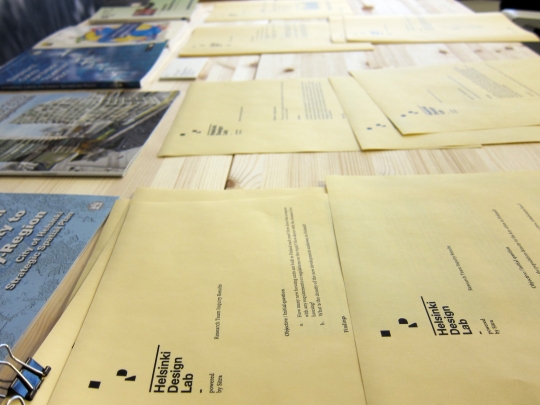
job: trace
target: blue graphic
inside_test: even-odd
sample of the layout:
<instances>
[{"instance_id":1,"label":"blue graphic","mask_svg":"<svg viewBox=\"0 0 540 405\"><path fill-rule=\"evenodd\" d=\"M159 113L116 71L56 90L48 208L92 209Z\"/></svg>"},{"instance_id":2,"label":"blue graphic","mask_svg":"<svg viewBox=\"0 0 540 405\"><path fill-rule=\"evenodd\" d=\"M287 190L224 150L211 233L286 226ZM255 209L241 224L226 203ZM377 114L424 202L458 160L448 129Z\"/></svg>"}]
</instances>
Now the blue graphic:
<instances>
[{"instance_id":1,"label":"blue graphic","mask_svg":"<svg viewBox=\"0 0 540 405\"><path fill-rule=\"evenodd\" d=\"M117 47L81 48L71 48L36 50L27 51L0 68L0 90L93 88L140 88L140 81L152 67L160 55L166 43L162 43L127 45Z\"/></svg>"},{"instance_id":2,"label":"blue graphic","mask_svg":"<svg viewBox=\"0 0 540 405\"><path fill-rule=\"evenodd\" d=\"M100 196L29 194L0 194L0 342L12 345L17 341L62 281L69 270L106 218L117 198Z\"/></svg>"}]
</instances>

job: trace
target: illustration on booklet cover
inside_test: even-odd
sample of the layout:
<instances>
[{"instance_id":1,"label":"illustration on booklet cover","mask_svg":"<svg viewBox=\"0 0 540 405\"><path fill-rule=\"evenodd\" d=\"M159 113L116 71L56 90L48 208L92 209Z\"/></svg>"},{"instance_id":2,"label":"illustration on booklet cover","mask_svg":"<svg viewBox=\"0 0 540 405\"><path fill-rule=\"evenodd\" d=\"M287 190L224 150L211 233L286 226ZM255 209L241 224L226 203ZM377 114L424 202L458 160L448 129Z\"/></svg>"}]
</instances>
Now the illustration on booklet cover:
<instances>
[{"instance_id":1,"label":"illustration on booklet cover","mask_svg":"<svg viewBox=\"0 0 540 405\"><path fill-rule=\"evenodd\" d=\"M197 4L197 0L153 0L144 2L135 7L112 7L106 2L103 7L99 9L97 13L90 18L91 23L126 22L133 22L156 21L185 19L189 19ZM133 1L130 3L142 3Z\"/></svg>"},{"instance_id":2,"label":"illustration on booklet cover","mask_svg":"<svg viewBox=\"0 0 540 405\"><path fill-rule=\"evenodd\" d=\"M0 194L0 342L14 345L62 281L78 257L109 214L116 197L75 195L35 194Z\"/></svg>"},{"instance_id":3,"label":"illustration on booklet cover","mask_svg":"<svg viewBox=\"0 0 540 405\"><path fill-rule=\"evenodd\" d=\"M140 88L142 80L150 70L161 55L166 43L157 43L120 46L76 48L40 49L28 50L4 65L0 69L0 90L31 90L54 89L122 88Z\"/></svg>"},{"instance_id":4,"label":"illustration on booklet cover","mask_svg":"<svg viewBox=\"0 0 540 405\"><path fill-rule=\"evenodd\" d=\"M0 95L0 175L24 175L121 176L136 156L178 93L174 92L134 92L111 91L92 93L88 92Z\"/></svg>"},{"instance_id":5,"label":"illustration on booklet cover","mask_svg":"<svg viewBox=\"0 0 540 405\"><path fill-rule=\"evenodd\" d=\"M73 47L95 47L117 45L126 45L156 42L163 42L173 36L178 29L176 26L171 27L167 22L160 22L158 23L137 23L109 25L84 25L68 27L54 33L37 44L34 49L64 48Z\"/></svg>"}]
</instances>

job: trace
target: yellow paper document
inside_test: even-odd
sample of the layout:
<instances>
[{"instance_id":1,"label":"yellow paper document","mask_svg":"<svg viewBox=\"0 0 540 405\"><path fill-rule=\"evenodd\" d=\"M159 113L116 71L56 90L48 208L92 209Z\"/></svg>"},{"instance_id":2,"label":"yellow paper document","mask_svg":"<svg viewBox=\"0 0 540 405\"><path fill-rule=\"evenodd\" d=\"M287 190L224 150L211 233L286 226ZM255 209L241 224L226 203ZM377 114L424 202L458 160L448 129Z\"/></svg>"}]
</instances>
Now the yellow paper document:
<instances>
[{"instance_id":1,"label":"yellow paper document","mask_svg":"<svg viewBox=\"0 0 540 405\"><path fill-rule=\"evenodd\" d=\"M292 1L256 1L252 2L240 1L231 1L216 3L209 17L206 18L206 22L227 21L256 20L275 19L296 19L325 18L333 15L352 14L352 11L347 1L337 0L294 0Z\"/></svg>"},{"instance_id":2,"label":"yellow paper document","mask_svg":"<svg viewBox=\"0 0 540 405\"><path fill-rule=\"evenodd\" d=\"M91 268L81 284L80 290L76 295L34 356L38 361L51 367L54 371L47 376L40 388L39 393L31 402L35 405L47 405L76 339L100 281L122 227L130 200L118 200L110 214L90 259L86 266ZM138 188L131 201L163 202L200 201L217 201L286 196L310 195L324 194L323 188L234 190L224 191Z\"/></svg>"},{"instance_id":3,"label":"yellow paper document","mask_svg":"<svg viewBox=\"0 0 540 405\"><path fill-rule=\"evenodd\" d=\"M540 74L540 58L529 59L470 63L392 69L355 71L351 72L371 97L403 135L439 132L449 132L540 125Z\"/></svg>"},{"instance_id":4,"label":"yellow paper document","mask_svg":"<svg viewBox=\"0 0 540 405\"><path fill-rule=\"evenodd\" d=\"M469 405L540 404L540 348L538 341L540 324L540 172L461 175L398 176L394 177L328 177L327 182L338 246L352 319L367 403L371 405Z\"/></svg>"},{"instance_id":5,"label":"yellow paper document","mask_svg":"<svg viewBox=\"0 0 540 405\"><path fill-rule=\"evenodd\" d=\"M124 221L128 206L129 200L118 200L113 208L101 233L93 253L87 264L91 269L88 273L88 277L84 277L80 290L76 295L34 356L38 361L51 367L53 371L44 380L40 388L39 393L33 400L32 404L47 405L77 337L116 242ZM292 196L318 194L324 194L324 190L320 188L238 190L224 191L196 190L180 190L145 188L138 188L131 201L164 202L199 201L216 201L286 196Z\"/></svg>"},{"instance_id":6,"label":"yellow paper document","mask_svg":"<svg viewBox=\"0 0 540 405\"><path fill-rule=\"evenodd\" d=\"M345 294L334 237L327 196L318 192L294 197L247 199L237 201L164 203L133 202L94 300L50 403L58 405L76 400L77 404L113 403L124 404L207 404L211 402L227 404L364 404L364 396Z\"/></svg>"},{"instance_id":7,"label":"yellow paper document","mask_svg":"<svg viewBox=\"0 0 540 405\"><path fill-rule=\"evenodd\" d=\"M401 15L371 16L345 16L346 35L348 41L355 41L379 43L471 42L530 42L539 41L538 37L529 31L523 29L512 22L501 13L469 13L465 14Z\"/></svg>"},{"instance_id":8,"label":"yellow paper document","mask_svg":"<svg viewBox=\"0 0 540 405\"><path fill-rule=\"evenodd\" d=\"M287 79L285 80L265 80L234 82L197 82L192 84L178 114L160 151L159 156L204 155L251 153L305 152L322 151L359 151L359 147L339 102L327 79Z\"/></svg>"},{"instance_id":9,"label":"yellow paper document","mask_svg":"<svg viewBox=\"0 0 540 405\"><path fill-rule=\"evenodd\" d=\"M337 77L330 79L333 88L346 114L348 120L357 138L362 150L422 149L457 147L477 147L482 145L524 142L540 142L540 126L503 128L469 131L443 132L410 136L404 136L399 132L366 92L353 77Z\"/></svg>"},{"instance_id":10,"label":"yellow paper document","mask_svg":"<svg viewBox=\"0 0 540 405\"><path fill-rule=\"evenodd\" d=\"M211 25L198 27L193 32L188 42L180 52L180 56L204 56L282 53L353 51L360 51L373 50L373 46L368 43L332 43L329 22L276 22L269 24Z\"/></svg>"}]
</instances>

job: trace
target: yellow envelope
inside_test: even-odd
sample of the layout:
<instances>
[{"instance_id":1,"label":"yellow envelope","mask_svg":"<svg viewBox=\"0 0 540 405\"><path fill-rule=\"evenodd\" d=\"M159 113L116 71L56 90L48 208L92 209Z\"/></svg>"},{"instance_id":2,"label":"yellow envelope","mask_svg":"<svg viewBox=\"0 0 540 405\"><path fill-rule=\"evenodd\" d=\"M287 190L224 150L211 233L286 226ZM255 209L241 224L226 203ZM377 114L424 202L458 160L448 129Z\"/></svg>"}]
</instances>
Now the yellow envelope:
<instances>
[{"instance_id":1,"label":"yellow envelope","mask_svg":"<svg viewBox=\"0 0 540 405\"><path fill-rule=\"evenodd\" d=\"M437 42L535 42L539 41L538 37L531 32L523 29L512 22L501 13L469 13L465 14L444 14L410 15L364 16L345 16L346 37L348 41L355 41L379 43L414 43Z\"/></svg>"},{"instance_id":2,"label":"yellow envelope","mask_svg":"<svg viewBox=\"0 0 540 405\"><path fill-rule=\"evenodd\" d=\"M77 404L113 403L124 404L205 404L209 402L244 404L364 404L364 395L326 194L311 194L302 196L214 202L151 203L132 202L121 233L89 312L51 400L50 405L70 403L75 397Z\"/></svg>"},{"instance_id":3,"label":"yellow envelope","mask_svg":"<svg viewBox=\"0 0 540 405\"><path fill-rule=\"evenodd\" d=\"M540 57L531 59L467 63L393 69L355 71L351 73L403 135L407 135L438 132L449 132L540 125L540 68Z\"/></svg>"},{"instance_id":4,"label":"yellow envelope","mask_svg":"<svg viewBox=\"0 0 540 405\"><path fill-rule=\"evenodd\" d=\"M357 151L359 147L341 106L328 80L315 78L308 79L264 80L233 82L196 82L191 85L178 114L160 151L158 156L211 155L249 153L308 152L319 151Z\"/></svg>"},{"instance_id":5,"label":"yellow envelope","mask_svg":"<svg viewBox=\"0 0 540 405\"><path fill-rule=\"evenodd\" d=\"M204 56L282 53L318 52L351 51L370 51L374 49L370 43L335 43L331 41L330 27L328 22L276 22L269 24L255 24L221 25L200 26L194 30L188 42L180 52L180 56Z\"/></svg>"},{"instance_id":6,"label":"yellow envelope","mask_svg":"<svg viewBox=\"0 0 540 405\"><path fill-rule=\"evenodd\" d=\"M349 14L353 13L349 5L346 1L334 0L330 1L316 0L306 0L298 1L295 0L291 1L258 1L254 2L238 1L231 1L216 3L209 17L206 18L206 22L227 21L255 20L278 19L298 19L325 18L334 15Z\"/></svg>"},{"instance_id":7,"label":"yellow envelope","mask_svg":"<svg viewBox=\"0 0 540 405\"><path fill-rule=\"evenodd\" d=\"M540 126L501 128L485 130L446 132L408 136L403 136L394 126L355 79L351 77L336 77L329 80L346 114L348 120L357 138L362 150L422 149L457 147L477 147L481 145L526 142L540 142Z\"/></svg>"},{"instance_id":8,"label":"yellow envelope","mask_svg":"<svg viewBox=\"0 0 540 405\"><path fill-rule=\"evenodd\" d=\"M478 405L531 404L540 403L540 348L538 344L540 308L540 173L515 173L376 177L328 177L327 182L340 257L354 329L367 403L373 405L473 404Z\"/></svg>"}]
</instances>

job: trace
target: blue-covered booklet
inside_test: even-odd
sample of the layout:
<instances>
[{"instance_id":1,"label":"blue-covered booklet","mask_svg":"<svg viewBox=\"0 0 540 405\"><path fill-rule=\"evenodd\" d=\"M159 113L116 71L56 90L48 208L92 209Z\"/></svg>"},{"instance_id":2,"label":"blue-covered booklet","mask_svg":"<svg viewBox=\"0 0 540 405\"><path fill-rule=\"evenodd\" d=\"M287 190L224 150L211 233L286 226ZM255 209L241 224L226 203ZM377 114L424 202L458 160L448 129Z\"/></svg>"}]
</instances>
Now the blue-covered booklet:
<instances>
[{"instance_id":1,"label":"blue-covered booklet","mask_svg":"<svg viewBox=\"0 0 540 405\"><path fill-rule=\"evenodd\" d=\"M141 82L161 55L166 43L141 44L120 46L81 48L37 49L28 50L0 67L0 90L75 89L108 88L141 88Z\"/></svg>"},{"instance_id":2,"label":"blue-covered booklet","mask_svg":"<svg viewBox=\"0 0 540 405\"><path fill-rule=\"evenodd\" d=\"M77 195L43 194L0 194L0 342L12 345L16 343L40 313L48 301L63 282L76 283L78 275L69 271L107 217L117 197ZM64 295L56 300L52 307L63 308L62 302L68 298ZM48 322L53 318L49 311ZM48 311L53 310L49 302ZM46 329L45 325L39 329Z\"/></svg>"}]
</instances>

